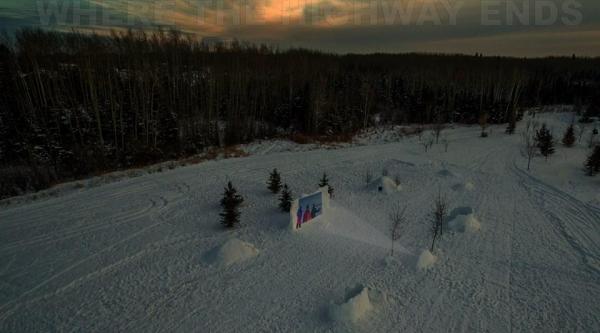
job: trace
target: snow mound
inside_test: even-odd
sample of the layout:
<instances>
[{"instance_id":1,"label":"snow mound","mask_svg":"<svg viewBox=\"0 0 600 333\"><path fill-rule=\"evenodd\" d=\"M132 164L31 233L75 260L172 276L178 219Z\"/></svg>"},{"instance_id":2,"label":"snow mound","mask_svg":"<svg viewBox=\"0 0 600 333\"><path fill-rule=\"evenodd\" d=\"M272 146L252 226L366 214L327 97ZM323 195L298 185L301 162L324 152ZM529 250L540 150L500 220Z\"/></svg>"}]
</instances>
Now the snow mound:
<instances>
[{"instance_id":1,"label":"snow mound","mask_svg":"<svg viewBox=\"0 0 600 333\"><path fill-rule=\"evenodd\" d=\"M473 233L479 231L481 228L481 224L476 217L473 209L469 207L460 207L453 210L449 217L450 222L448 224L450 228L455 231L462 232L466 232Z\"/></svg>"},{"instance_id":2,"label":"snow mound","mask_svg":"<svg viewBox=\"0 0 600 333\"><path fill-rule=\"evenodd\" d=\"M370 190L387 194L392 194L402 190L402 186L398 184L391 178L386 176L382 176L368 185Z\"/></svg>"},{"instance_id":3,"label":"snow mound","mask_svg":"<svg viewBox=\"0 0 600 333\"><path fill-rule=\"evenodd\" d=\"M433 266L437 260L437 257L432 254L429 250L424 250L419 257L417 263L417 268L421 270L424 270L429 268Z\"/></svg>"},{"instance_id":4,"label":"snow mound","mask_svg":"<svg viewBox=\"0 0 600 333\"><path fill-rule=\"evenodd\" d=\"M235 238L232 238L222 245L212 250L207 256L210 262L216 264L226 266L247 260L258 255L259 251L254 245Z\"/></svg>"},{"instance_id":5,"label":"snow mound","mask_svg":"<svg viewBox=\"0 0 600 333\"><path fill-rule=\"evenodd\" d=\"M369 289L359 284L354 288L346 290L346 294L343 302L338 304L331 304L330 313L332 319L337 322L348 323L356 323L362 319L373 309L373 305L371 303L369 295Z\"/></svg>"}]
</instances>

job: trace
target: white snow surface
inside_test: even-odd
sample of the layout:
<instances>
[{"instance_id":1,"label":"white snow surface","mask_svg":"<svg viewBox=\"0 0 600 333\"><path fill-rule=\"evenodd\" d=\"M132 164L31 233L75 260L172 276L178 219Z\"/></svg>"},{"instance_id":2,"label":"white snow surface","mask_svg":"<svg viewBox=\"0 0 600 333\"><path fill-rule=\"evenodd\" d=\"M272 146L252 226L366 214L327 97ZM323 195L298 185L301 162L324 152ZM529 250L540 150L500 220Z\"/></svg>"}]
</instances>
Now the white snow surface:
<instances>
[{"instance_id":1,"label":"white snow surface","mask_svg":"<svg viewBox=\"0 0 600 333\"><path fill-rule=\"evenodd\" d=\"M252 156L207 162L108 183L81 187L32 201L13 200L0 208L0 332L92 331L97 332L491 332L600 332L600 204L598 196L600 177L585 177L581 168L588 151L584 142L570 149L557 144L556 153L549 161L536 157L529 172L520 150L524 122L519 122L516 135L504 135L504 126L492 126L490 138L479 138L479 126L458 126L443 133L451 142L447 153L440 143L425 153L417 138L380 134L362 137L360 144L331 149L315 146L304 152L289 144L283 149L268 148L268 141L256 145ZM326 220L291 233L288 214L279 212L277 197L267 191L265 183L272 168L278 169L295 194L314 192L324 171L335 189L331 213ZM456 216L472 210L485 225L476 233L447 233L435 244L436 264L427 269L416 269L422 250L430 246L429 221L433 199L440 189L448 195ZM360 318L349 328L329 319L331 302L346 294L345 287L358 284L379 290L386 300L376 303L370 291L367 296L372 307L370 311L346 311ZM245 198L240 228L225 231L219 223L220 197L227 180L231 180ZM385 170L402 180L403 191L384 196L365 190L364 170ZM260 251L256 256L227 265L213 265L211 249L223 250L232 239L242 240ZM390 260L390 211L400 203L407 205L406 218ZM571 117L564 113L541 113L535 120L548 122L559 140ZM475 183L472 190L453 190L453 185ZM356 301L339 303L363 304L363 294Z\"/></svg>"}]
</instances>

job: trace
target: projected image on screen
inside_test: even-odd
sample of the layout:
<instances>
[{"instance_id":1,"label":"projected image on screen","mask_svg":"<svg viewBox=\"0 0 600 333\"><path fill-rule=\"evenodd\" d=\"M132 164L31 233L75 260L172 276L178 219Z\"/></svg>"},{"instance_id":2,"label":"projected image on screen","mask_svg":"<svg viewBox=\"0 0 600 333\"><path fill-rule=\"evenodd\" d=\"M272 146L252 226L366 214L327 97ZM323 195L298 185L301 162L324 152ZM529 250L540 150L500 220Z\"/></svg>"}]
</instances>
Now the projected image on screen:
<instances>
[{"instance_id":1,"label":"projected image on screen","mask_svg":"<svg viewBox=\"0 0 600 333\"><path fill-rule=\"evenodd\" d=\"M309 222L322 214L322 193L318 191L318 193L299 199L299 206L297 212L297 217L296 228L300 228L302 224L308 223Z\"/></svg>"}]
</instances>

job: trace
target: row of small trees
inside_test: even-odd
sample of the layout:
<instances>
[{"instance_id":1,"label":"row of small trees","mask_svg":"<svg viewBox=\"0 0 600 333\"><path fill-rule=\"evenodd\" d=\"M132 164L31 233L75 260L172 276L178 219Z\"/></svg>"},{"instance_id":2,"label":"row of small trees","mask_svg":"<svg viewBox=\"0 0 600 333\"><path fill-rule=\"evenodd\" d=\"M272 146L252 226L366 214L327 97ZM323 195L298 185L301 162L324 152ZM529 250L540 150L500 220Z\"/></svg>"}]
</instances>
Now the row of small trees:
<instances>
[{"instance_id":1,"label":"row of small trees","mask_svg":"<svg viewBox=\"0 0 600 333\"><path fill-rule=\"evenodd\" d=\"M538 128L538 124L530 120L527 122L525 130L523 134L524 151L528 159L527 170L530 170L531 160L536 156L538 152L548 160L549 157L555 153L555 140L553 134L544 122L541 127ZM595 174L590 169L589 165L592 165L592 170L594 167L594 154L596 143L595 139L598 134L598 130L594 128L590 135L589 147L594 149L586 161L585 165L589 175ZM561 141L564 146L569 148L574 146L575 142L577 141L574 124L571 123L566 130ZM583 126L581 131L580 129L579 140L581 140L585 128Z\"/></svg>"},{"instance_id":2,"label":"row of small trees","mask_svg":"<svg viewBox=\"0 0 600 333\"><path fill-rule=\"evenodd\" d=\"M221 206L223 210L221 214L221 223L227 228L232 228L239 224L241 215L240 209L239 209L244 200L232 183L228 182L221 200ZM281 175L276 168L269 174L269 178L267 182L267 187L270 192L274 194L279 194L279 207L282 212L290 212L293 199L293 194L287 183L282 183ZM329 184L329 180L327 175L325 172L319 182L319 187L323 187L328 186L328 192L330 196L333 196L334 191L333 187Z\"/></svg>"}]
</instances>

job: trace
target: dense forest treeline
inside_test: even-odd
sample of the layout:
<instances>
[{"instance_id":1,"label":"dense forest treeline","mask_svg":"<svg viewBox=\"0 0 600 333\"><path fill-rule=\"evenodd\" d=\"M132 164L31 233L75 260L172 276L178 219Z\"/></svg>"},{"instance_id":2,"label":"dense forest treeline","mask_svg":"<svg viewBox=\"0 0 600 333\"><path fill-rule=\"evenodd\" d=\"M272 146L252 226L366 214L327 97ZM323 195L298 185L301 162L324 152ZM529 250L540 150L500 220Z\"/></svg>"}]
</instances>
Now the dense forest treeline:
<instances>
[{"instance_id":1,"label":"dense forest treeline","mask_svg":"<svg viewBox=\"0 0 600 333\"><path fill-rule=\"evenodd\" d=\"M207 147L248 142L253 139L298 133L329 136L351 133L374 124L453 122L473 123L484 117L492 123L506 122L518 115L524 107L549 104L574 104L598 113L600 82L600 58L564 58L526 59L456 55L401 54L337 55L304 50L285 50L236 42L210 45L173 31L149 33L128 31L105 36L37 30L21 30L0 45L0 196L17 195L21 191L43 188L56 181L198 153Z\"/></svg>"}]
</instances>

